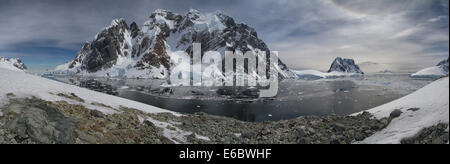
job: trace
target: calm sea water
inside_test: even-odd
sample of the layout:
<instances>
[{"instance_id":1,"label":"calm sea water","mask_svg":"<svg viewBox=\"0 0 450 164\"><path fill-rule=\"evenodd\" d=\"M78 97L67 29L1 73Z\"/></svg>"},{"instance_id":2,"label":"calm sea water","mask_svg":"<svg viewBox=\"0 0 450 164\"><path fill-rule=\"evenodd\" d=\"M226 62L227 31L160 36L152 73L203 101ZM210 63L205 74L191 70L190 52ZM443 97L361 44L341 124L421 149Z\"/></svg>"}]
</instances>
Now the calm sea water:
<instances>
[{"instance_id":1,"label":"calm sea water","mask_svg":"<svg viewBox=\"0 0 450 164\"><path fill-rule=\"evenodd\" d=\"M215 115L230 117L245 121L256 122L270 120L281 120L295 118L300 116L313 115L321 116L326 115L345 115L366 110L389 102L404 96L422 87L431 82L431 80L417 79L412 79L406 75L367 75L362 78L349 78L326 80L307 81L303 80L288 80L282 81L279 85L279 93L277 97L268 99L239 98L227 96L222 96L217 94L217 88L204 88L182 87L167 88L165 89L161 87L162 81L154 80L120 79L91 78L69 77L61 77L45 76L48 78L71 84L114 95L169 110L184 113L190 113L203 112Z\"/></svg>"}]
</instances>

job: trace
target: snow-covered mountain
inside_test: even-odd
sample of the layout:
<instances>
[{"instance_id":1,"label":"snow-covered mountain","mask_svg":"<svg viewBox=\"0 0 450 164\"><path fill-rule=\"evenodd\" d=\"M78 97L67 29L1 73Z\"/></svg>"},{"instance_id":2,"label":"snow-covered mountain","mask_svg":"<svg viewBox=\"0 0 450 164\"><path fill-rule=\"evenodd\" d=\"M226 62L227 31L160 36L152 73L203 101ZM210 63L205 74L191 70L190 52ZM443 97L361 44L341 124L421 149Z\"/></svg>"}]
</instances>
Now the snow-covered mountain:
<instances>
[{"instance_id":1,"label":"snow-covered mountain","mask_svg":"<svg viewBox=\"0 0 450 164\"><path fill-rule=\"evenodd\" d=\"M336 78L354 76L360 76L364 74L360 69L358 65L356 65L353 59L345 59L338 57L333 62L328 72L323 72L315 70L305 70L293 71L297 76L300 79L311 80L315 80L325 78Z\"/></svg>"},{"instance_id":2,"label":"snow-covered mountain","mask_svg":"<svg viewBox=\"0 0 450 164\"><path fill-rule=\"evenodd\" d=\"M134 22L129 25L122 19L113 20L111 25L102 30L95 38L92 42L85 43L81 50L73 61L61 65L56 68L57 71L71 72L80 75L101 76L135 78L158 78L165 79L178 61L181 54L183 58L190 58L193 51L193 43L201 43L202 52L213 51L217 51L223 54L228 50L239 50L243 52L251 51L256 52L270 51L263 41L259 39L255 30L244 23L236 23L234 19L221 12L209 13L204 14L196 10L190 10L187 14L183 15L164 10L159 9L152 13L149 20L140 27ZM281 60L275 67L282 78L291 78L295 76ZM187 52L190 56L174 52L181 51ZM215 67L213 70L222 70Z\"/></svg>"},{"instance_id":3,"label":"snow-covered mountain","mask_svg":"<svg viewBox=\"0 0 450 164\"><path fill-rule=\"evenodd\" d=\"M356 65L354 60L352 59L347 59L339 57L337 57L333 62L329 70L328 69L328 73L335 72L350 73L363 74L365 73L361 71L358 65Z\"/></svg>"},{"instance_id":4,"label":"snow-covered mountain","mask_svg":"<svg viewBox=\"0 0 450 164\"><path fill-rule=\"evenodd\" d=\"M27 69L27 68L23 62L20 59L16 58L10 58L12 59L5 58L0 56L0 68L16 71L26 71Z\"/></svg>"},{"instance_id":5,"label":"snow-covered mountain","mask_svg":"<svg viewBox=\"0 0 450 164\"><path fill-rule=\"evenodd\" d=\"M439 78L445 76L447 76L449 73L449 59L448 59L441 61L439 64L433 67L426 68L415 73L411 75L411 77L418 78Z\"/></svg>"}]
</instances>

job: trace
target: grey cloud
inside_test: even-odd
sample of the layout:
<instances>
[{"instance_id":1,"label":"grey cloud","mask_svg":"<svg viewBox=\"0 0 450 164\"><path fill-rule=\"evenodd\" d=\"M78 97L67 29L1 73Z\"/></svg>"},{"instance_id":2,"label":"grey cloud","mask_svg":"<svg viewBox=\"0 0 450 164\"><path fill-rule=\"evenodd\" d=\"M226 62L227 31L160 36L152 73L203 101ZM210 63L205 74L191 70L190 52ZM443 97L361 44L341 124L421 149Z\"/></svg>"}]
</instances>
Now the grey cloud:
<instances>
[{"instance_id":1,"label":"grey cloud","mask_svg":"<svg viewBox=\"0 0 450 164\"><path fill-rule=\"evenodd\" d=\"M128 22L135 21L140 25L147 19L151 12L158 8L168 9L180 13L185 13L191 8L197 9L203 12L210 12L221 10L239 20L245 22L256 29L259 35L269 46L273 50L280 51L280 57L290 66L296 68L311 68L325 70L335 56L351 57L361 62L370 61L395 65L404 65L411 69L409 65L416 65L417 69L433 64L443 57L448 56L449 15L448 10L449 0L300 0L232 0L228 1L218 0L194 0L186 1L164 0L79 0L75 1L65 0L1 0L0 5L0 32L2 36L0 40L0 51L19 45L32 44L36 46L66 48L75 50L79 49L82 42L92 40L96 33L106 26L115 18L125 18Z\"/></svg>"}]
</instances>

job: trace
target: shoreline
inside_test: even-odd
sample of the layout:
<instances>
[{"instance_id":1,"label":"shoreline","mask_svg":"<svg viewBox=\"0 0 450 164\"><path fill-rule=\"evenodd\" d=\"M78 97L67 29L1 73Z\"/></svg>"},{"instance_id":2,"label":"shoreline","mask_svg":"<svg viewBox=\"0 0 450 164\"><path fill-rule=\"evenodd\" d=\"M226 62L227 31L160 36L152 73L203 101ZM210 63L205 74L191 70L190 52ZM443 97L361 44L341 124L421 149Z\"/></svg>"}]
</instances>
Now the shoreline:
<instances>
[{"instance_id":1,"label":"shoreline","mask_svg":"<svg viewBox=\"0 0 450 164\"><path fill-rule=\"evenodd\" d=\"M12 97L9 104L3 107L3 114L0 118L0 143L7 144L120 144L246 144L350 144L361 141L388 126L392 118L375 119L368 111L355 116L305 116L294 119L281 121L249 122L240 121L232 118L211 115L203 113L185 114L178 116L168 113L150 114L134 109L122 107L119 113L105 115L98 111L89 109L81 105L70 104L65 101L52 102L34 98L17 99ZM421 138L428 138L428 143L434 143L440 141L444 143L448 142L448 132L443 131L449 124L443 124L436 128L430 127ZM415 137L405 141L406 144L420 140ZM439 135L434 134L439 131Z\"/></svg>"}]
</instances>

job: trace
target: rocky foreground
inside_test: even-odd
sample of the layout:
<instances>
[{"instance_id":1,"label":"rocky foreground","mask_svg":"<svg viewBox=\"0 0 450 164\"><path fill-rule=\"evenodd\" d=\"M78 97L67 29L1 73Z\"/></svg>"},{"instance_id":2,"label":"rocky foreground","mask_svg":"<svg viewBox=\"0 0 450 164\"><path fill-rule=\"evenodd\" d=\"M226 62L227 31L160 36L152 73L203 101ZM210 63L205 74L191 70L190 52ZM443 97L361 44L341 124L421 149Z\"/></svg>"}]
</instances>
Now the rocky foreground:
<instances>
[{"instance_id":1,"label":"rocky foreground","mask_svg":"<svg viewBox=\"0 0 450 164\"><path fill-rule=\"evenodd\" d=\"M15 98L15 94L11 93L7 95L10 99L8 104L2 107L0 118L0 144L7 144L98 144L156 144L193 143L207 144L211 143L252 144L271 144L276 143L289 144L350 144L364 139L386 127L394 117L398 117L402 113L392 112L391 118L375 119L368 113L363 113L357 116L331 116L321 117L309 116L285 121L253 123L240 121L234 119L209 115L202 113L177 116L168 113L150 114L134 109L125 108L117 109L118 113L106 115L95 110L88 109L82 105L74 105L64 101L51 102L32 97L24 99ZM441 124L437 126L425 129L415 137L406 139L401 143L447 143L449 139L447 128L449 124ZM85 101L74 94L56 94L59 96L82 102ZM94 105L113 108L100 103L91 103Z\"/></svg>"}]
</instances>

